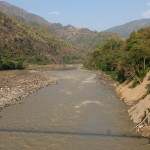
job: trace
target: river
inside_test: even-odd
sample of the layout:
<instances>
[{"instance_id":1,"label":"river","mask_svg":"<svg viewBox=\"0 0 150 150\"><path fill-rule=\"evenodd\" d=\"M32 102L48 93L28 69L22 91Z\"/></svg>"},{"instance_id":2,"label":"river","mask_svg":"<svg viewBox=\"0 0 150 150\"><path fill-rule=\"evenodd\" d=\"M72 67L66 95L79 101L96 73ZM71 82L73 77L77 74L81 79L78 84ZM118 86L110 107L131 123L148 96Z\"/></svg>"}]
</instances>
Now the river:
<instances>
[{"instance_id":1,"label":"river","mask_svg":"<svg viewBox=\"0 0 150 150\"><path fill-rule=\"evenodd\" d=\"M135 132L131 132L130 129L135 126L129 119L127 113L128 106L116 98L115 93L113 88L102 85L99 81L96 74L90 71L78 69L73 70L55 71L46 71L59 79L58 84L49 86L39 90L23 99L20 104L19 104L5 108L1 113L0 124L0 150L138 150L149 150L150 146L139 147L143 144L147 143L149 141L144 138L140 138Z\"/></svg>"}]
</instances>

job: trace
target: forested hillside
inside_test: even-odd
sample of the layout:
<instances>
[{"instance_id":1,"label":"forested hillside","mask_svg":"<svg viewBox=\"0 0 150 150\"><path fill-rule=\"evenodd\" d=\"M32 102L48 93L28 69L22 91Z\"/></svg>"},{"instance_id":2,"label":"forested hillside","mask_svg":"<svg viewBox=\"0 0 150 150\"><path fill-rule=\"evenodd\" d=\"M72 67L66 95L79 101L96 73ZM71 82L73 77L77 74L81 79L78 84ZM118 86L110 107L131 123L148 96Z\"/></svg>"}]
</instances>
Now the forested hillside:
<instances>
[{"instance_id":1,"label":"forested hillside","mask_svg":"<svg viewBox=\"0 0 150 150\"><path fill-rule=\"evenodd\" d=\"M133 33L129 36L131 37L125 41L121 40L111 39L108 40L102 45L98 48L94 50L89 53L89 57L85 64L86 67L90 68L99 69L106 72L106 73L111 75L114 79L122 83L123 82L128 79L134 79L134 82L133 87L137 84L142 82L143 77L146 75L147 71L149 71L150 67L150 27L145 28L141 29L140 30L136 32L131 32Z\"/></svg>"},{"instance_id":2,"label":"forested hillside","mask_svg":"<svg viewBox=\"0 0 150 150\"><path fill-rule=\"evenodd\" d=\"M1 65L6 64L3 66L10 63L14 68L14 62L20 60L31 63L45 64L50 63L70 63L77 62L73 60L75 60L79 59L79 55L76 50L71 46L73 45L61 39L57 36L51 33L50 29L48 27L44 26L35 26L27 25L13 19L2 12L0 12L0 57Z\"/></svg>"},{"instance_id":3,"label":"forested hillside","mask_svg":"<svg viewBox=\"0 0 150 150\"><path fill-rule=\"evenodd\" d=\"M6 2L0 2L0 10L4 11L5 13L10 15L12 16L19 21L20 21L28 25L33 25L35 26L40 25L47 27L54 34L58 36L62 39L69 42L70 43L77 49L80 54L85 55L87 54L88 50L93 49L98 47L100 43L103 43L106 39L111 38L122 38L122 37L115 33L109 32L100 32L92 31L88 29L85 28L81 29L75 27L71 25L63 26L62 24L58 23L51 23L47 21L41 17L37 15L30 13L21 8L19 8L13 5Z\"/></svg>"},{"instance_id":4,"label":"forested hillside","mask_svg":"<svg viewBox=\"0 0 150 150\"><path fill-rule=\"evenodd\" d=\"M111 37L118 39L122 38L115 33L107 32L103 32L101 33L92 31L88 29L79 29L74 27L70 25L66 26L60 25L62 24L50 23L41 17L31 13L29 13L23 9L17 7L8 3L4 2L0 2L0 10L5 11L0 13L0 50L1 54L0 59L0 69L8 69L23 68L23 62L28 63L44 64L53 63L78 63L82 62L83 58L87 53L91 49L97 48L101 44L107 39Z\"/></svg>"}]
</instances>

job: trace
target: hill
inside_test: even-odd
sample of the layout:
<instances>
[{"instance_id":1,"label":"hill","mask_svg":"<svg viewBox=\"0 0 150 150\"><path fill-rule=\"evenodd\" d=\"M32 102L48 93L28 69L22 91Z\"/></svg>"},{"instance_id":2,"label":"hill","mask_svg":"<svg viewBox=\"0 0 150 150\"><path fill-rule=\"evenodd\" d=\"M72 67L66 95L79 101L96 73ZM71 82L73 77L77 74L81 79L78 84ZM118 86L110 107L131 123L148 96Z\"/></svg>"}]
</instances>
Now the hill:
<instances>
[{"instance_id":1,"label":"hill","mask_svg":"<svg viewBox=\"0 0 150 150\"><path fill-rule=\"evenodd\" d=\"M4 2L0 2L0 10L1 10L8 14L13 16L16 19L29 25L40 25L49 27L49 28L54 34L67 41L67 42L71 42L78 50L78 52L84 54L88 52L88 50L96 48L99 44L104 42L106 39L114 37L115 38L122 38L119 35L111 32L95 32L88 29L81 29L74 27L71 25L63 26L62 24L58 23L50 23L44 19L39 16L33 14L28 12L21 8L19 8L11 4Z\"/></svg>"},{"instance_id":2,"label":"hill","mask_svg":"<svg viewBox=\"0 0 150 150\"><path fill-rule=\"evenodd\" d=\"M130 38L129 37L132 31L137 31L142 28L144 28L150 26L150 19L139 19L141 20L137 20L129 22L125 24L114 27L107 30L104 32L114 32L121 35L122 36L126 38Z\"/></svg>"},{"instance_id":3,"label":"hill","mask_svg":"<svg viewBox=\"0 0 150 150\"><path fill-rule=\"evenodd\" d=\"M103 43L106 39L113 38L121 39L123 38L119 35L115 33L111 32L100 32L92 31L86 28L84 28L80 29L75 27L71 25L63 26L60 24L52 24L50 27L52 31L56 33L59 36L65 40L69 41L77 46L83 53L87 53L88 51L89 50L97 48L99 45Z\"/></svg>"},{"instance_id":4,"label":"hill","mask_svg":"<svg viewBox=\"0 0 150 150\"><path fill-rule=\"evenodd\" d=\"M5 14L2 12L0 12L0 54L1 52L0 60L5 58L10 59L14 61L16 61L19 59L25 60L26 62L43 64L50 63L71 63L71 61L76 59L79 58L79 55L75 49L71 44L61 39L57 36L53 34L49 28L45 26L31 26L18 21Z\"/></svg>"},{"instance_id":5,"label":"hill","mask_svg":"<svg viewBox=\"0 0 150 150\"><path fill-rule=\"evenodd\" d=\"M65 40L69 41L74 44L85 53L89 50L92 49L96 48L106 40L106 39L113 38L121 39L122 37L115 33L111 32L100 32L92 31L86 28L82 28L80 29L75 27L71 25L63 26L60 24L52 24L50 28L51 28L53 32L54 32L58 35Z\"/></svg>"}]
</instances>

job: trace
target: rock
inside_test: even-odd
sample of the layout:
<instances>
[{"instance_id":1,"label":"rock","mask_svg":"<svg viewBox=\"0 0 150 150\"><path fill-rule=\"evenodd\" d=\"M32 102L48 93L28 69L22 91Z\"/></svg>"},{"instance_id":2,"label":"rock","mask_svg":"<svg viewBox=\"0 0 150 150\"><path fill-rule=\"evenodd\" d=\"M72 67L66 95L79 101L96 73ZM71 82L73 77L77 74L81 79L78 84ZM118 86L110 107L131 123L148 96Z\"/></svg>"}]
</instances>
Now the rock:
<instances>
[{"instance_id":1,"label":"rock","mask_svg":"<svg viewBox=\"0 0 150 150\"><path fill-rule=\"evenodd\" d=\"M147 125L139 129L139 133L143 136L146 137L150 137L150 126L147 126Z\"/></svg>"},{"instance_id":2,"label":"rock","mask_svg":"<svg viewBox=\"0 0 150 150\"><path fill-rule=\"evenodd\" d=\"M150 109L150 95L147 96L138 103L130 108L128 111L129 115L131 119L131 121L132 119L134 123L140 123L146 115L146 111Z\"/></svg>"}]
</instances>

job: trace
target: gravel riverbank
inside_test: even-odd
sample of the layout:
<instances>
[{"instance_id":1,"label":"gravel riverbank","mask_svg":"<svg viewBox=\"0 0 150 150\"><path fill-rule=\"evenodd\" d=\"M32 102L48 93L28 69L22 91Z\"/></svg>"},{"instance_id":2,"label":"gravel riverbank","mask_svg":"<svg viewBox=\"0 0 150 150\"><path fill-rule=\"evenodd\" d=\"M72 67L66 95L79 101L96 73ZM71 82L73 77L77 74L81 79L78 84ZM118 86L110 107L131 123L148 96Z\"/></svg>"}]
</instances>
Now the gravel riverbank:
<instances>
[{"instance_id":1,"label":"gravel riverbank","mask_svg":"<svg viewBox=\"0 0 150 150\"><path fill-rule=\"evenodd\" d=\"M57 79L44 72L36 71L16 71L18 72L14 72L8 75L6 75L0 76L0 108L6 107L6 106L18 103L20 103L20 100L31 93L32 93L43 87L47 86L50 84L55 84L57 81Z\"/></svg>"}]
</instances>

